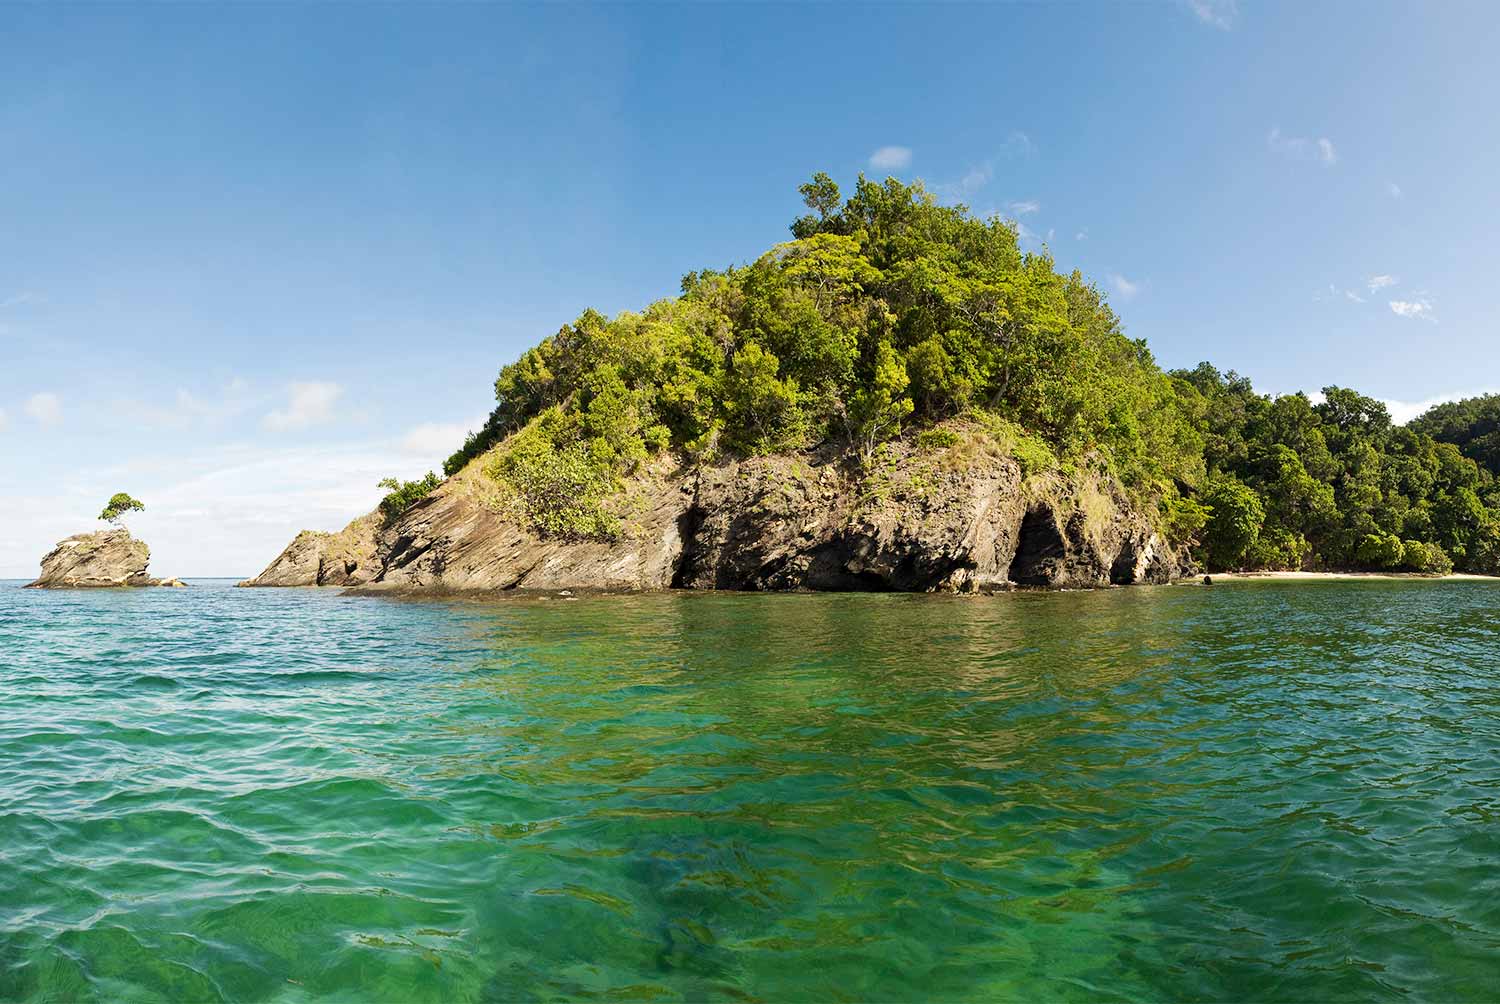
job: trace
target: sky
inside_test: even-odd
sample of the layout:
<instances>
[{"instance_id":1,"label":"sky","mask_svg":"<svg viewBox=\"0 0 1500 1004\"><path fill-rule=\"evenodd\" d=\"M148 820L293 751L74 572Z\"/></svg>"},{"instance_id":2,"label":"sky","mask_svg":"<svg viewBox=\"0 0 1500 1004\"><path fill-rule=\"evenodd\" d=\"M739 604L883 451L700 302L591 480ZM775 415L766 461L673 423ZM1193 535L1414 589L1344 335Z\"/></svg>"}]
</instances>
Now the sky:
<instances>
[{"instance_id":1,"label":"sky","mask_svg":"<svg viewBox=\"0 0 1500 1004\"><path fill-rule=\"evenodd\" d=\"M335 530L379 501L378 480L433 470L489 412L497 369L589 307L613 314L675 293L683 272L754 260L802 210L796 186L821 169L849 188L859 173L923 180L941 199L1018 221L1025 244L1098 281L1133 337L1144 337L1167 368L1209 360L1274 393L1352 385L1408 419L1426 403L1500 388L1494 236L1500 229L1499 11L1491 4L1178 2L1151 4L829 5L146 4L0 5L0 577L32 577L56 540L91 529L108 495L127 490L148 505L128 525L152 546L155 575L251 576L302 528Z\"/></svg>"}]
</instances>

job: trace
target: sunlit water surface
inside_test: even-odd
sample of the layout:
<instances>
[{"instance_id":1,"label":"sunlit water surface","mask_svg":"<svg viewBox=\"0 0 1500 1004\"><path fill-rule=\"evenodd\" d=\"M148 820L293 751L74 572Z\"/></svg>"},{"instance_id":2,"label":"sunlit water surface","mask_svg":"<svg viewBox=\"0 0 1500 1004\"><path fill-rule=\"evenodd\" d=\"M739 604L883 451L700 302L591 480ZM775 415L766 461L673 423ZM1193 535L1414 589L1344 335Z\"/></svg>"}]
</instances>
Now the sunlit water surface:
<instances>
[{"instance_id":1,"label":"sunlit water surface","mask_svg":"<svg viewBox=\"0 0 1500 1004\"><path fill-rule=\"evenodd\" d=\"M1496 999L1500 989L1500 583L1262 583L989 597L661 595L473 603L352 599L321 591L247 591L202 581L183 591L31 592L0 583L0 999L57 1000L929 999Z\"/></svg>"}]
</instances>

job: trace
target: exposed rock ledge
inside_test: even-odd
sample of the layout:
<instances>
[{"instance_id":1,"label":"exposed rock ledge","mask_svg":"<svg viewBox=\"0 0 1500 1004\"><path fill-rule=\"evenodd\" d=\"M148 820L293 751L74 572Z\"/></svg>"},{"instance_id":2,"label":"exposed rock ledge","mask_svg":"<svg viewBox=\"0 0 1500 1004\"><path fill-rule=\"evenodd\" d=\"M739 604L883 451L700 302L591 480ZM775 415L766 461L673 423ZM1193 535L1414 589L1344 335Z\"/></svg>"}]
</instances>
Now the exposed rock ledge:
<instances>
[{"instance_id":1,"label":"exposed rock ledge","mask_svg":"<svg viewBox=\"0 0 1500 1004\"><path fill-rule=\"evenodd\" d=\"M150 556L149 547L142 541L136 540L124 528L71 536L61 542L41 561L42 571L40 577L26 588L90 588L162 586L181 587L185 584L174 578L160 579L151 577L146 571Z\"/></svg>"},{"instance_id":2,"label":"exposed rock ledge","mask_svg":"<svg viewBox=\"0 0 1500 1004\"><path fill-rule=\"evenodd\" d=\"M877 475L862 475L843 458L810 453L778 455L690 469L665 462L632 478L626 487L624 528L614 543L541 538L495 502L473 465L383 528L375 513L355 521L339 535L304 532L260 575L242 586L329 585L433 591L626 589L986 591L1021 586L1076 588L1167 581L1191 573L1112 479L1097 474L1024 476L1015 460L983 452L923 451L897 443Z\"/></svg>"}]
</instances>

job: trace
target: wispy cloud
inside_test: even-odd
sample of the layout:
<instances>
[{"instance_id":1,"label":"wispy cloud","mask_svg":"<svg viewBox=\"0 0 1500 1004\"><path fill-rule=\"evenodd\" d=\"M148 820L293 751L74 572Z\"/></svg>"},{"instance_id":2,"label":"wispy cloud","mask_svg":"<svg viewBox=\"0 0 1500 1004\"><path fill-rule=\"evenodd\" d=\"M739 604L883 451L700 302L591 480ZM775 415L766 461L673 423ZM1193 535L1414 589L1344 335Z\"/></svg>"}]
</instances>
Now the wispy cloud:
<instances>
[{"instance_id":1,"label":"wispy cloud","mask_svg":"<svg viewBox=\"0 0 1500 1004\"><path fill-rule=\"evenodd\" d=\"M1432 303L1424 298L1411 301L1395 300L1389 301L1389 307L1394 314L1403 318L1436 321L1432 316Z\"/></svg>"},{"instance_id":2,"label":"wispy cloud","mask_svg":"<svg viewBox=\"0 0 1500 1004\"><path fill-rule=\"evenodd\" d=\"M1026 157L1033 156L1036 152L1036 145L1030 136L1026 132L1019 130L1014 130L1008 134L1002 149L1002 155L1016 157Z\"/></svg>"},{"instance_id":3,"label":"wispy cloud","mask_svg":"<svg viewBox=\"0 0 1500 1004\"><path fill-rule=\"evenodd\" d=\"M1387 191L1390 197L1394 199L1401 199L1403 196L1403 191L1400 185L1394 182L1387 183Z\"/></svg>"},{"instance_id":4,"label":"wispy cloud","mask_svg":"<svg viewBox=\"0 0 1500 1004\"><path fill-rule=\"evenodd\" d=\"M1183 4L1200 22L1222 30L1228 30L1232 28L1238 16L1237 0L1182 0Z\"/></svg>"},{"instance_id":5,"label":"wispy cloud","mask_svg":"<svg viewBox=\"0 0 1500 1004\"><path fill-rule=\"evenodd\" d=\"M1273 152L1292 159L1315 159L1328 168L1338 163L1338 152L1331 140L1326 137L1311 138L1285 135L1278 126L1273 127L1267 137L1267 146Z\"/></svg>"},{"instance_id":6,"label":"wispy cloud","mask_svg":"<svg viewBox=\"0 0 1500 1004\"><path fill-rule=\"evenodd\" d=\"M27 291L22 292L0 299L0 309L8 309L25 305L39 303L42 299L39 294Z\"/></svg>"},{"instance_id":7,"label":"wispy cloud","mask_svg":"<svg viewBox=\"0 0 1500 1004\"><path fill-rule=\"evenodd\" d=\"M1120 274L1111 272L1106 275L1111 286L1121 298L1128 300L1137 295L1143 284L1139 281L1133 281Z\"/></svg>"},{"instance_id":8,"label":"wispy cloud","mask_svg":"<svg viewBox=\"0 0 1500 1004\"><path fill-rule=\"evenodd\" d=\"M1387 274L1371 276L1367 281L1366 284L1370 292L1374 293L1381 289L1390 287L1395 285L1400 281L1397 277Z\"/></svg>"},{"instance_id":9,"label":"wispy cloud","mask_svg":"<svg viewBox=\"0 0 1500 1004\"><path fill-rule=\"evenodd\" d=\"M272 431L290 431L326 423L333 418L333 406L343 394L343 388L336 383L320 381L291 383L288 388L288 405L283 409L274 410L266 415L263 424Z\"/></svg>"},{"instance_id":10,"label":"wispy cloud","mask_svg":"<svg viewBox=\"0 0 1500 1004\"><path fill-rule=\"evenodd\" d=\"M958 181L935 186L935 191L942 197L950 201L964 201L985 187L993 176L992 162L970 168Z\"/></svg>"},{"instance_id":11,"label":"wispy cloud","mask_svg":"<svg viewBox=\"0 0 1500 1004\"><path fill-rule=\"evenodd\" d=\"M23 413L38 424L45 426L51 426L57 424L62 418L62 400L57 394L50 392L39 392L28 398L23 406Z\"/></svg>"},{"instance_id":12,"label":"wispy cloud","mask_svg":"<svg viewBox=\"0 0 1500 1004\"><path fill-rule=\"evenodd\" d=\"M1044 239L1042 235L1031 229L1023 222L1016 220L1015 224L1018 238L1021 242L1036 245L1040 245L1044 243Z\"/></svg>"},{"instance_id":13,"label":"wispy cloud","mask_svg":"<svg viewBox=\"0 0 1500 1004\"><path fill-rule=\"evenodd\" d=\"M1041 202L1034 200L1019 200L1008 203L1007 208L1009 211L1017 216L1034 214L1040 211L1041 207Z\"/></svg>"},{"instance_id":14,"label":"wispy cloud","mask_svg":"<svg viewBox=\"0 0 1500 1004\"><path fill-rule=\"evenodd\" d=\"M1089 235L1086 228L1075 233L1075 240L1080 241L1086 241Z\"/></svg>"},{"instance_id":15,"label":"wispy cloud","mask_svg":"<svg viewBox=\"0 0 1500 1004\"><path fill-rule=\"evenodd\" d=\"M912 150L908 147L891 145L879 148L870 155L868 162L870 167L877 170L904 170L910 166L912 159Z\"/></svg>"},{"instance_id":16,"label":"wispy cloud","mask_svg":"<svg viewBox=\"0 0 1500 1004\"><path fill-rule=\"evenodd\" d=\"M485 418L481 416L467 423L423 423L412 428L399 440L398 446L404 453L424 456L437 460L444 458L460 447L470 432L476 431L483 427Z\"/></svg>"},{"instance_id":17,"label":"wispy cloud","mask_svg":"<svg viewBox=\"0 0 1500 1004\"><path fill-rule=\"evenodd\" d=\"M997 165L1001 160L1027 158L1036 154L1036 146L1028 134L1017 129L1008 134L997 155L968 168L960 178L955 181L935 184L932 190L947 202L961 202L969 199L987 185L994 177ZM1023 205L1030 203L1017 203Z\"/></svg>"},{"instance_id":18,"label":"wispy cloud","mask_svg":"<svg viewBox=\"0 0 1500 1004\"><path fill-rule=\"evenodd\" d=\"M196 393L184 388L178 388L174 396L168 401L123 400L113 404L114 410L121 415L132 419L141 426L149 428L182 429L217 424L246 412L266 402L250 393L250 383L240 378L233 378L215 391Z\"/></svg>"},{"instance_id":19,"label":"wispy cloud","mask_svg":"<svg viewBox=\"0 0 1500 1004\"><path fill-rule=\"evenodd\" d=\"M1364 303L1366 302L1365 298L1361 296L1353 290L1345 290L1344 295L1349 301L1357 303Z\"/></svg>"}]
</instances>

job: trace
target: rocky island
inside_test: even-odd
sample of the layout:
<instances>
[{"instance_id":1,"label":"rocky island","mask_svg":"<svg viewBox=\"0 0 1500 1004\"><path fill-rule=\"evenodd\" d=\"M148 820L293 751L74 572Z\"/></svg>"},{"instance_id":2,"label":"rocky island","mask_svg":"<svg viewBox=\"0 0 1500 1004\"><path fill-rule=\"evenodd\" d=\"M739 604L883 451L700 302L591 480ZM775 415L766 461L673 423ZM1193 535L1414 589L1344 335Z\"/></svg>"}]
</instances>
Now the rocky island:
<instances>
[{"instance_id":1,"label":"rocky island","mask_svg":"<svg viewBox=\"0 0 1500 1004\"><path fill-rule=\"evenodd\" d=\"M135 539L124 527L71 536L62 541L41 560L41 576L25 588L99 588L122 587L183 587L184 583L175 578L153 578L147 571L150 555L149 547L142 541Z\"/></svg>"},{"instance_id":2,"label":"rocky island","mask_svg":"<svg viewBox=\"0 0 1500 1004\"><path fill-rule=\"evenodd\" d=\"M654 589L988 591L1013 587L1075 588L1166 582L1204 569L1500 573L1500 397L1442 405L1406 426L1394 425L1384 403L1342 387L1325 387L1321 397L1256 395L1248 380L1204 364L1192 370L1161 371L1143 340L1128 338L1099 288L1077 273L1060 274L1046 249L1025 250L1016 224L940 204L919 184L861 179L849 199L822 173L800 189L809 212L791 224L792 237L748 265L687 274L680 295L609 319L591 309L499 371L493 414L444 464L445 478L383 482L390 491L378 508L337 533L302 532L249 586L329 585L371 590Z\"/></svg>"}]
</instances>

